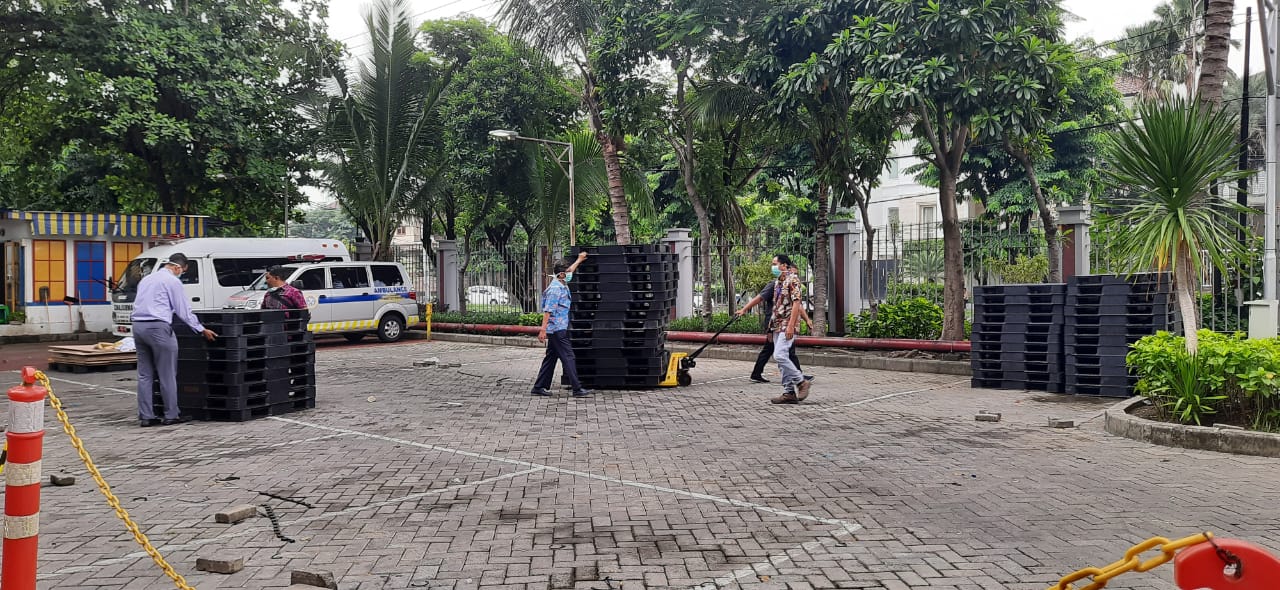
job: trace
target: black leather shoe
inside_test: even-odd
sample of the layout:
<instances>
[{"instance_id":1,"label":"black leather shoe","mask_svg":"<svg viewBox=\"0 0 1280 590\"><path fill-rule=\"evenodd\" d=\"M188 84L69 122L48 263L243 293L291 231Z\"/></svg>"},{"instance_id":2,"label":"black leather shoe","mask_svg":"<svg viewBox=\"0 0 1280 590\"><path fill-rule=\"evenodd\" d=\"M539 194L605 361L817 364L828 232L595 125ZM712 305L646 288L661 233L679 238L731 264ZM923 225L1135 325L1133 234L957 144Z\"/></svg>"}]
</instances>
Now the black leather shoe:
<instances>
[{"instance_id":1,"label":"black leather shoe","mask_svg":"<svg viewBox=\"0 0 1280 590\"><path fill-rule=\"evenodd\" d=\"M761 376L752 375L749 380L755 383L768 383L771 381Z\"/></svg>"},{"instance_id":2,"label":"black leather shoe","mask_svg":"<svg viewBox=\"0 0 1280 590\"><path fill-rule=\"evenodd\" d=\"M592 396L594 393L593 391L584 389L579 391L573 392L572 395L575 398L583 398Z\"/></svg>"},{"instance_id":3,"label":"black leather shoe","mask_svg":"<svg viewBox=\"0 0 1280 590\"><path fill-rule=\"evenodd\" d=\"M540 388L536 388L531 391L531 395L536 396L541 396L546 397L552 395L551 392L546 389Z\"/></svg>"},{"instance_id":4,"label":"black leather shoe","mask_svg":"<svg viewBox=\"0 0 1280 590\"><path fill-rule=\"evenodd\" d=\"M167 426L176 425L186 423L192 420L190 417L184 416L180 416L174 419L164 419L161 425Z\"/></svg>"},{"instance_id":5,"label":"black leather shoe","mask_svg":"<svg viewBox=\"0 0 1280 590\"><path fill-rule=\"evenodd\" d=\"M162 420L157 418L158 419L149 419L151 420L144 419L140 420L140 427L152 427L161 425Z\"/></svg>"}]
</instances>

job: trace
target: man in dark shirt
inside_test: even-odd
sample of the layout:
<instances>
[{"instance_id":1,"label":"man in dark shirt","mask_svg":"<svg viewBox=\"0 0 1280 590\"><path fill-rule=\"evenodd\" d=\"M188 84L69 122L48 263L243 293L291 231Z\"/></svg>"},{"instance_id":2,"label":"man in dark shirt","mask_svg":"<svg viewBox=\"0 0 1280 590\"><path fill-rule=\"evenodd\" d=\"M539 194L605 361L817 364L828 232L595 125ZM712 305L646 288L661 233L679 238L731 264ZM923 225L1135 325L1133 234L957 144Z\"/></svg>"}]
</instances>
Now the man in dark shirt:
<instances>
[{"instance_id":1,"label":"man in dark shirt","mask_svg":"<svg viewBox=\"0 0 1280 590\"><path fill-rule=\"evenodd\" d=\"M759 294L749 301L735 314L739 316L744 315L754 307L758 305L763 305L763 318L762 326L764 334L769 335L768 325L773 315L773 303L778 282L775 278L764 287ZM757 383L769 383L770 381L763 376L762 371L774 354L775 346L772 339L767 339L758 357L750 376L751 381ZM800 370L800 364L793 348L791 348L789 357L796 367ZM778 258L772 259L772 267L775 272L775 277L780 274ZM805 374L805 379L812 381L813 377Z\"/></svg>"}]
</instances>

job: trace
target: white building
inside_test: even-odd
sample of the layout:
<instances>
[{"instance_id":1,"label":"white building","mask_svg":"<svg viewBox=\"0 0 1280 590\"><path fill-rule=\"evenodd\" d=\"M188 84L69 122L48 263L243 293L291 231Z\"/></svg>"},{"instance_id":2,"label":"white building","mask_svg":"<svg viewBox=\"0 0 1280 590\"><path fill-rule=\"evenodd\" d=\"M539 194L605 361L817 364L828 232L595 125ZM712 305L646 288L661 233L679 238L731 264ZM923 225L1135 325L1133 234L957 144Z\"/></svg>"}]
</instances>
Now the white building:
<instances>
[{"instance_id":1,"label":"white building","mask_svg":"<svg viewBox=\"0 0 1280 590\"><path fill-rule=\"evenodd\" d=\"M915 140L894 142L890 161L881 177L880 185L872 190L868 213L871 223L876 227L887 227L892 225L909 226L940 223L939 189L921 184L915 175L906 171L925 162L912 154ZM976 216L980 211L980 205L974 202L959 205L959 218L963 220Z\"/></svg>"}]
</instances>

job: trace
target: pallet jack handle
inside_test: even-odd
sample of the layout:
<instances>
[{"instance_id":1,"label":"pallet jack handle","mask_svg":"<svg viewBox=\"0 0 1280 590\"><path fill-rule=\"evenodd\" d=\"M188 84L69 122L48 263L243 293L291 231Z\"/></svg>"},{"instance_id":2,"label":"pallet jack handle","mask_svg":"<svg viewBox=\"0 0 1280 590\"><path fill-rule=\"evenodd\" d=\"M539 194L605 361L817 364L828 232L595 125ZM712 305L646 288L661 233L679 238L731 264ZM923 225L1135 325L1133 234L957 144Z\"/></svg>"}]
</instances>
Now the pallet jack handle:
<instances>
[{"instance_id":1,"label":"pallet jack handle","mask_svg":"<svg viewBox=\"0 0 1280 590\"><path fill-rule=\"evenodd\" d=\"M711 338L693 353L687 357L688 360L693 361L727 329L739 318L743 316L738 314L734 314L725 325L720 328Z\"/></svg>"}]
</instances>

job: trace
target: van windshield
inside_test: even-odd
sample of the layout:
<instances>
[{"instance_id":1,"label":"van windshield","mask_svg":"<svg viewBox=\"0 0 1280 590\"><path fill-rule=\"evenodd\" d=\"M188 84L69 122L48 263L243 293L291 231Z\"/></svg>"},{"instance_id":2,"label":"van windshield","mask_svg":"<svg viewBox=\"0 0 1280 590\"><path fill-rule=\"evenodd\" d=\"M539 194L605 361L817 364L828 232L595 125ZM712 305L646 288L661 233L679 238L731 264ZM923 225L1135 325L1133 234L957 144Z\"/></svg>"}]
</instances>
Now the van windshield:
<instances>
[{"instance_id":1,"label":"van windshield","mask_svg":"<svg viewBox=\"0 0 1280 590\"><path fill-rule=\"evenodd\" d=\"M151 273L157 261L157 258L138 258L131 261L126 267L118 281L118 291L127 292L136 292L139 283L143 278Z\"/></svg>"},{"instance_id":2,"label":"van windshield","mask_svg":"<svg viewBox=\"0 0 1280 590\"><path fill-rule=\"evenodd\" d=\"M256 291L265 291L269 288L265 281L266 275L264 271L248 288L247 290ZM291 276L297 269L296 267L286 266L281 266L281 270L286 277Z\"/></svg>"}]
</instances>

